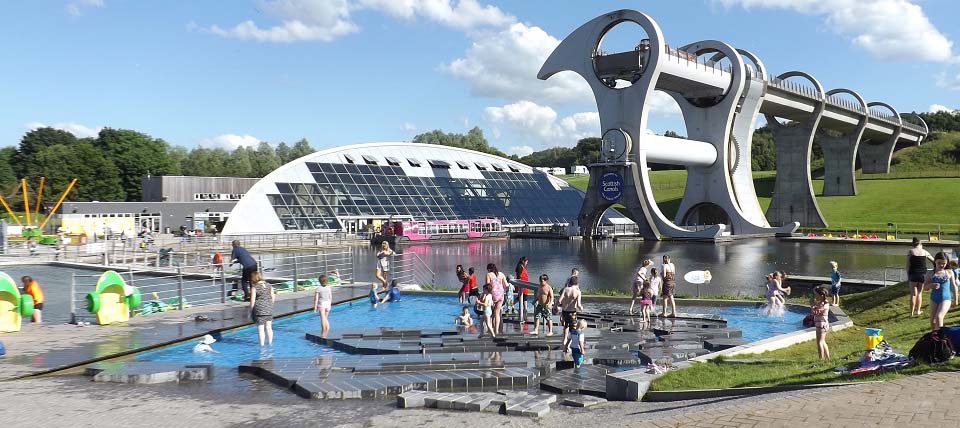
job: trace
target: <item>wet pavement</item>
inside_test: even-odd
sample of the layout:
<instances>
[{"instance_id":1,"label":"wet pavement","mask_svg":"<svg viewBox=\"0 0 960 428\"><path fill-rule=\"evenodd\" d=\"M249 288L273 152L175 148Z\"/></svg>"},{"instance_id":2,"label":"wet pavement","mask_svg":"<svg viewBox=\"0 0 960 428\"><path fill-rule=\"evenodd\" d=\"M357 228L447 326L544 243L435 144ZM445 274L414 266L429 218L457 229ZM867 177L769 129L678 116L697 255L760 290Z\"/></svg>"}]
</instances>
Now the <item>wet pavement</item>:
<instances>
[{"instance_id":1,"label":"wet pavement","mask_svg":"<svg viewBox=\"0 0 960 428\"><path fill-rule=\"evenodd\" d=\"M174 311L131 318L128 323L105 326L80 326L69 324L25 324L20 332L0 335L7 352L6 356L0 359L0 380L53 370L147 349L201 336L208 333L236 328L251 324L249 305L245 303L231 301L226 303L188 308L182 311ZM277 296L275 314L279 316L312 310L314 292L309 290L296 293L281 294ZM332 289L335 303L366 295L369 286L340 285ZM195 321L195 316L203 314L210 321Z\"/></svg>"}]
</instances>

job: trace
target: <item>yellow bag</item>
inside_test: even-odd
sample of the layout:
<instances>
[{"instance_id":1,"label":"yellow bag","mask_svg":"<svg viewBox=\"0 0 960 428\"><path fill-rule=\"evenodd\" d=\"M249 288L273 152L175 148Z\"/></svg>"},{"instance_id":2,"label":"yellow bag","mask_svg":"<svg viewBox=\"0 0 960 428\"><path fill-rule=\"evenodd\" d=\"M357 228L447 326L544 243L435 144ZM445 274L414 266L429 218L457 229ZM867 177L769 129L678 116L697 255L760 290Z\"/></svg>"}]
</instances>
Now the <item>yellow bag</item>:
<instances>
[{"instance_id":1,"label":"yellow bag","mask_svg":"<svg viewBox=\"0 0 960 428\"><path fill-rule=\"evenodd\" d=\"M881 343L883 340L883 335L877 336L865 336L865 350L871 350Z\"/></svg>"}]
</instances>

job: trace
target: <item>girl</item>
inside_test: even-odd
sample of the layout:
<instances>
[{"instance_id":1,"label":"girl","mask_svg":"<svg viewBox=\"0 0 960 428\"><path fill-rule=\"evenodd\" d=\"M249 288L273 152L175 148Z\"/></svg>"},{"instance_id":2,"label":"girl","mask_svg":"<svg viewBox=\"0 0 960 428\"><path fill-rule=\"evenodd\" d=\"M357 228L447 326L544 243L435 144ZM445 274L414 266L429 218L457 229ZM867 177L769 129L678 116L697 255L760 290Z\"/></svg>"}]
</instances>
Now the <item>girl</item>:
<instances>
[{"instance_id":1,"label":"girl","mask_svg":"<svg viewBox=\"0 0 960 428\"><path fill-rule=\"evenodd\" d=\"M389 258L395 253L391 250L390 245L387 241L383 241L381 245L381 250L376 254L377 259L376 272L375 276L381 283L384 291L388 290L388 281L387 276L390 269L390 262Z\"/></svg>"},{"instance_id":2,"label":"girl","mask_svg":"<svg viewBox=\"0 0 960 428\"><path fill-rule=\"evenodd\" d=\"M938 331L943 325L943 321L945 316L949 310L952 302L959 301L957 281L952 270L946 270L947 258L946 254L942 252L938 252L934 258L934 270L926 274L924 288L931 289L930 300L930 320L932 331Z\"/></svg>"},{"instance_id":3,"label":"girl","mask_svg":"<svg viewBox=\"0 0 960 428\"><path fill-rule=\"evenodd\" d=\"M814 291L815 301L811 308L811 312L814 317L814 322L818 347L818 355L821 360L826 360L830 359L829 349L826 342L826 337L829 326L828 318L830 305L828 301L828 290L822 286L817 286Z\"/></svg>"},{"instance_id":4,"label":"girl","mask_svg":"<svg viewBox=\"0 0 960 428\"><path fill-rule=\"evenodd\" d=\"M842 277L842 276L838 269L838 263L835 261L830 261L831 271L830 277L831 279L831 287L830 291L832 298L832 305L839 306L839 299Z\"/></svg>"},{"instance_id":5,"label":"girl","mask_svg":"<svg viewBox=\"0 0 960 428\"><path fill-rule=\"evenodd\" d=\"M651 307L650 311L651 315L655 315L655 308L657 301L659 295L661 295L662 287L662 278L658 275L659 273L655 267L650 266L649 271L648 277L651 284ZM651 266L653 264L652 260L648 260Z\"/></svg>"},{"instance_id":6,"label":"girl","mask_svg":"<svg viewBox=\"0 0 960 428\"><path fill-rule=\"evenodd\" d=\"M514 291L515 295L519 295L519 318L521 327L525 324L526 312L526 306L528 294L528 291L526 287L515 286ZM529 278L527 268L528 260L526 256L522 256L519 260L515 270L517 280L525 282L529 282Z\"/></svg>"},{"instance_id":7,"label":"girl","mask_svg":"<svg viewBox=\"0 0 960 428\"><path fill-rule=\"evenodd\" d=\"M329 322L328 318L332 304L332 291L330 287L328 287L328 280L327 275L320 275L318 279L321 285L316 290L314 305L314 311L319 313L321 321L321 338L326 338L329 330Z\"/></svg>"},{"instance_id":8,"label":"girl","mask_svg":"<svg viewBox=\"0 0 960 428\"><path fill-rule=\"evenodd\" d=\"M495 304L493 298L493 288L490 283L486 283L483 288L483 293L479 299L478 299L474 309L480 319L481 325L479 338L482 338L484 331L489 331L492 338L496 338L496 330L493 324L493 319L492 317L495 313Z\"/></svg>"},{"instance_id":9,"label":"girl","mask_svg":"<svg viewBox=\"0 0 960 428\"><path fill-rule=\"evenodd\" d=\"M466 301L469 290L469 282L468 277L462 266L458 264L456 267L456 276L461 285L460 289L458 293L458 300L461 305Z\"/></svg>"},{"instance_id":10,"label":"girl","mask_svg":"<svg viewBox=\"0 0 960 428\"><path fill-rule=\"evenodd\" d=\"M462 326L473 326L473 320L468 311L468 306L463 306L461 315L455 318L455 325Z\"/></svg>"},{"instance_id":11,"label":"girl","mask_svg":"<svg viewBox=\"0 0 960 428\"><path fill-rule=\"evenodd\" d=\"M273 333L272 329L273 309L275 301L275 296L271 285L263 281L261 273L258 271L250 274L250 279L252 284L251 291L250 307L252 311L252 318L257 325L259 345L263 348L266 338L266 344L272 345Z\"/></svg>"},{"instance_id":12,"label":"girl","mask_svg":"<svg viewBox=\"0 0 960 428\"><path fill-rule=\"evenodd\" d=\"M643 321L649 323L650 321L650 315L652 304L652 288L650 279L643 282L642 288L640 293L641 297L640 303Z\"/></svg>"},{"instance_id":13,"label":"girl","mask_svg":"<svg viewBox=\"0 0 960 428\"><path fill-rule=\"evenodd\" d=\"M649 260L645 260L637 271L633 280L633 298L630 305L629 314L633 314L634 305L639 298L641 289L648 276L648 266L653 263Z\"/></svg>"},{"instance_id":14,"label":"girl","mask_svg":"<svg viewBox=\"0 0 960 428\"><path fill-rule=\"evenodd\" d=\"M493 302L492 311L492 331L499 334L502 330L502 320L501 313L504 301L504 293L507 286L507 280L504 274L500 272L495 264L489 263L487 267L486 283L489 283L491 287L490 294Z\"/></svg>"}]
</instances>

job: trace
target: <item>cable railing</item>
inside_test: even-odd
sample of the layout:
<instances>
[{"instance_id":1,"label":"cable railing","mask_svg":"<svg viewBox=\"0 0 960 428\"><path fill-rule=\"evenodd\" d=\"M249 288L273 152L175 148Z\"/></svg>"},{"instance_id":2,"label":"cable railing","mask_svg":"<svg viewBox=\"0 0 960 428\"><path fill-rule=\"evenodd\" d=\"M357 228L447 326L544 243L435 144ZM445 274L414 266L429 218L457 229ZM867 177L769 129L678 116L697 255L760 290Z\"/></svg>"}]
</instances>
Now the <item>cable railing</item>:
<instances>
[{"instance_id":1,"label":"cable railing","mask_svg":"<svg viewBox=\"0 0 960 428\"><path fill-rule=\"evenodd\" d=\"M436 273L414 252L406 252L404 253L395 253L391 258L391 263L390 280L396 280L399 284L410 285L418 285L426 289L430 290L435 288L436 280Z\"/></svg>"}]
</instances>

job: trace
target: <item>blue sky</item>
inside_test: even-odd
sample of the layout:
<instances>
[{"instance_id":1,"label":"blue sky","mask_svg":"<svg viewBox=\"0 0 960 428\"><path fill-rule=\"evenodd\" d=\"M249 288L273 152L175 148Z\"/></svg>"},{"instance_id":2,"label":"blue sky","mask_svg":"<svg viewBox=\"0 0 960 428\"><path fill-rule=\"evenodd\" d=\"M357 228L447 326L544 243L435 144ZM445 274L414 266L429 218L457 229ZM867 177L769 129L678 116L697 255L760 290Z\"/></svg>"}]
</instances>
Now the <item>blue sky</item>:
<instances>
[{"instance_id":1,"label":"blue sky","mask_svg":"<svg viewBox=\"0 0 960 428\"><path fill-rule=\"evenodd\" d=\"M578 138L599 134L594 100L579 78L568 73L543 82L536 79L537 69L559 39L595 16L620 8L635 8L657 19L669 44L677 46L703 39L718 39L756 53L773 74L799 69L815 75L827 89L844 86L858 91L869 101L887 101L902 112L960 108L960 4L951 0L718 0L654 1L302 0L229 1L41 0L0 3L0 48L6 65L0 69L0 101L5 107L0 119L0 146L16 145L24 132L35 126L55 126L87 137L103 126L136 129L180 146L224 146L308 139L316 149L363 142L408 140L418 133L436 129L459 133L480 125L493 145L513 154L560 145L572 146ZM649 127L658 134L669 129L685 133L675 106L671 101L656 104ZM626 29L611 41L625 48L636 41Z\"/></svg>"}]
</instances>

